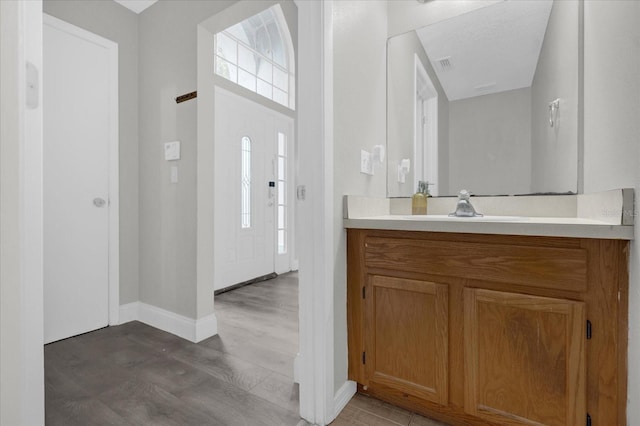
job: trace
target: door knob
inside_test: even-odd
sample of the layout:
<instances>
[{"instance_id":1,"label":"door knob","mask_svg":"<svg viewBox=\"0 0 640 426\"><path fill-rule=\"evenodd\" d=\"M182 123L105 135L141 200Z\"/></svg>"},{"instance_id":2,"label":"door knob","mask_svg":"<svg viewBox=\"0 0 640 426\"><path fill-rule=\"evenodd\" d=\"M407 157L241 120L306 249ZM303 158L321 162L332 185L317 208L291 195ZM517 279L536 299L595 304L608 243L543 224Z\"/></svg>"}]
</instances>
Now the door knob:
<instances>
[{"instance_id":1,"label":"door knob","mask_svg":"<svg viewBox=\"0 0 640 426\"><path fill-rule=\"evenodd\" d=\"M94 206L100 208L105 206L106 202L104 199L100 198L95 198L93 201Z\"/></svg>"}]
</instances>

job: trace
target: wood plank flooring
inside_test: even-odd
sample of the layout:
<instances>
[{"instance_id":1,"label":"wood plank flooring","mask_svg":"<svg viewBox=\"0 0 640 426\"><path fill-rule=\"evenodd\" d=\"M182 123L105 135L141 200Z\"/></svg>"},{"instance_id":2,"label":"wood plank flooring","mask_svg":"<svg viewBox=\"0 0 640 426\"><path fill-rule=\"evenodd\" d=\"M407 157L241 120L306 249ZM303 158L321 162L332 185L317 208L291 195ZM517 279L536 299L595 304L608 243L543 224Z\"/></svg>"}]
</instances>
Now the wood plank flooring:
<instances>
[{"instance_id":1,"label":"wood plank flooring","mask_svg":"<svg viewBox=\"0 0 640 426\"><path fill-rule=\"evenodd\" d=\"M46 345L45 350L45 397L46 425L231 425L259 426L266 425L307 425L299 417L298 386L293 384L293 360L298 350L298 282L296 273L289 273L271 280L247 286L216 296L215 309L218 320L219 334L198 344L193 343L138 322L107 328ZM385 403L357 394L331 425L392 426L434 426L439 424Z\"/></svg>"},{"instance_id":2,"label":"wood plank flooring","mask_svg":"<svg viewBox=\"0 0 640 426\"><path fill-rule=\"evenodd\" d=\"M198 344L193 343L138 322L103 329L54 343L45 346L45 393L47 425L278 425L295 425L299 424L298 388L293 382L293 360L298 350L297 274L292 273L223 294L215 297L215 308L219 326L219 334Z\"/></svg>"},{"instance_id":3,"label":"wood plank flooring","mask_svg":"<svg viewBox=\"0 0 640 426\"><path fill-rule=\"evenodd\" d=\"M360 394L356 394L350 401L331 426L447 426L444 424L422 416L373 398Z\"/></svg>"}]
</instances>

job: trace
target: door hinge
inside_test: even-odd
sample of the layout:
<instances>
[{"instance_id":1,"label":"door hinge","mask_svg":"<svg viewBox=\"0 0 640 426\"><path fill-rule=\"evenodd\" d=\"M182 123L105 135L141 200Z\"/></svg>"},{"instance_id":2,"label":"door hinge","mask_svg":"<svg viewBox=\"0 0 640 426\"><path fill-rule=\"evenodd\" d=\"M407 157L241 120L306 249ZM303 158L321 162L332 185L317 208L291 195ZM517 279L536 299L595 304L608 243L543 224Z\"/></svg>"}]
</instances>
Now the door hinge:
<instances>
[{"instance_id":1,"label":"door hinge","mask_svg":"<svg viewBox=\"0 0 640 426\"><path fill-rule=\"evenodd\" d=\"M365 299L366 297L366 287L362 287L362 298Z\"/></svg>"},{"instance_id":2,"label":"door hinge","mask_svg":"<svg viewBox=\"0 0 640 426\"><path fill-rule=\"evenodd\" d=\"M362 363L365 364L366 364L366 352L362 352Z\"/></svg>"},{"instance_id":3,"label":"door hinge","mask_svg":"<svg viewBox=\"0 0 640 426\"><path fill-rule=\"evenodd\" d=\"M591 320L587 320L586 325L586 337L588 340L592 338L592 325L590 321Z\"/></svg>"},{"instance_id":4,"label":"door hinge","mask_svg":"<svg viewBox=\"0 0 640 426\"><path fill-rule=\"evenodd\" d=\"M592 424L590 415L587 412L586 420L586 424L587 426L591 426L591 424Z\"/></svg>"}]
</instances>

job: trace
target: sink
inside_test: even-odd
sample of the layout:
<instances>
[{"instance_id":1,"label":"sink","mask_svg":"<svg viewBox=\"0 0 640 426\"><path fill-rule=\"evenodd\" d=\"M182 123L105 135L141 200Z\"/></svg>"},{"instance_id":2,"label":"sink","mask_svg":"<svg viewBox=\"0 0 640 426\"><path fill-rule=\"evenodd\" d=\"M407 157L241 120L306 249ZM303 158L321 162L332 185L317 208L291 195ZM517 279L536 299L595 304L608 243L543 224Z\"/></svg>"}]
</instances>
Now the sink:
<instances>
[{"instance_id":1,"label":"sink","mask_svg":"<svg viewBox=\"0 0 640 426\"><path fill-rule=\"evenodd\" d=\"M408 220L425 221L440 221L463 222L512 222L529 221L529 217L515 216L492 216L488 215L475 217L451 217L447 215L404 215L400 217Z\"/></svg>"}]
</instances>

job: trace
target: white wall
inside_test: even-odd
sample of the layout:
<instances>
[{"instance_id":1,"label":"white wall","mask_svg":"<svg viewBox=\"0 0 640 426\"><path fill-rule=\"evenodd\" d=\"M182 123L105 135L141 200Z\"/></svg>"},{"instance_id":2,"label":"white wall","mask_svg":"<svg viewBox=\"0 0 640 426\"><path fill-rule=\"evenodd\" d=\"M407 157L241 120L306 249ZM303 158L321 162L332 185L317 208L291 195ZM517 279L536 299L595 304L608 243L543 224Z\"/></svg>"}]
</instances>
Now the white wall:
<instances>
[{"instance_id":1,"label":"white wall","mask_svg":"<svg viewBox=\"0 0 640 426\"><path fill-rule=\"evenodd\" d=\"M198 250L198 228L197 219L198 199L197 178L208 176L199 174L197 145L198 127L197 119L199 99L176 104L175 97L197 89L197 42L198 26L206 20L208 25L226 24L219 29L225 28L231 18L244 19L259 10L269 7L273 2L197 1L160 1L144 11L140 16L140 233L140 301L192 318L200 318L211 313L213 306L213 284L210 276L199 287L196 257ZM163 159L163 143L173 140L181 141L181 160L169 163ZM178 166L179 182L171 185L169 178L170 166ZM289 18L291 9L283 7L285 17ZM199 182L205 189L212 182ZM211 17L224 11L221 19ZM202 262L208 261L200 254ZM204 292L210 287L210 295ZM210 228L203 226L203 232ZM213 248L208 244L210 254ZM227 10L233 4L233 10Z\"/></svg>"},{"instance_id":2,"label":"white wall","mask_svg":"<svg viewBox=\"0 0 640 426\"><path fill-rule=\"evenodd\" d=\"M19 195L19 164L16 160L19 156L19 142L21 138L20 118L19 113L20 93L18 86L19 38L18 20L19 14L17 3L11 2L0 2L0 46L2 55L0 65L0 86L2 90L0 109L0 249L0 323L1 327L0 344L0 424L19 424L21 417L19 396L12 393L21 386L21 351L22 335L13 325L16 317L19 317L21 297L20 291L21 279L19 247L20 243L19 226L20 222Z\"/></svg>"},{"instance_id":3,"label":"white wall","mask_svg":"<svg viewBox=\"0 0 640 426\"><path fill-rule=\"evenodd\" d=\"M532 192L558 192L577 191L578 159L579 45L579 1L575 0L554 1L532 85L531 162L531 170ZM556 99L560 99L560 108L557 114L557 120L552 128L549 124L549 112L548 103Z\"/></svg>"},{"instance_id":4,"label":"white wall","mask_svg":"<svg viewBox=\"0 0 640 426\"><path fill-rule=\"evenodd\" d=\"M27 2L6 1L0 2L0 121L0 419L1 425L36 425L44 423L44 381L42 273L42 123L41 89L37 89L39 103L26 106L26 64L32 64L37 72L36 88L42 88L42 2L35 0Z\"/></svg>"},{"instance_id":5,"label":"white wall","mask_svg":"<svg viewBox=\"0 0 640 426\"><path fill-rule=\"evenodd\" d=\"M120 204L119 219L120 233L120 305L139 300L138 284L139 280L139 207L138 165L139 161L138 144L138 58L139 54L138 43L138 15L113 1L93 1L89 2L69 0L45 0L43 6L46 13L118 43L119 83L119 160L120 184L119 188Z\"/></svg>"},{"instance_id":6,"label":"white wall","mask_svg":"<svg viewBox=\"0 0 640 426\"><path fill-rule=\"evenodd\" d=\"M584 1L584 123L584 192L592 192L624 187L635 187L636 194L640 194L640 47L640 2L620 0L616 1ZM635 240L631 242L630 263L628 385L627 425L640 424L640 326L640 252L637 245L640 240L640 225L636 219Z\"/></svg>"},{"instance_id":7,"label":"white wall","mask_svg":"<svg viewBox=\"0 0 640 426\"><path fill-rule=\"evenodd\" d=\"M376 167L375 176L360 174L360 148L370 150L376 144L386 144L386 68L387 6L385 1L342 0L333 2L334 98L334 243L335 250L334 287L335 378L334 385L336 391L343 385L347 377L346 297L346 233L343 227L343 194L353 194L386 197L386 176L384 164Z\"/></svg>"},{"instance_id":8,"label":"white wall","mask_svg":"<svg viewBox=\"0 0 640 426\"><path fill-rule=\"evenodd\" d=\"M639 120L638 107L638 87L640 80L638 70L638 1L593 1L585 1L584 80L584 118L585 124L584 135L584 188L587 193L633 185L638 177L638 124Z\"/></svg>"},{"instance_id":9,"label":"white wall","mask_svg":"<svg viewBox=\"0 0 640 426\"><path fill-rule=\"evenodd\" d=\"M188 317L197 318L196 257L196 241L197 99L176 105L174 97L197 89L197 25L237 2L232 0L211 2L195 1L160 1L138 15L112 1L86 2L67 0L45 0L45 12L119 43L120 103L120 269L120 304L139 301ZM163 160L163 143L179 139L182 143L182 159L171 164ZM236 15L240 20L275 3L266 1L238 4ZM171 165L178 165L180 181L176 185L168 182ZM283 7L287 20L295 20L295 10ZM294 24L292 37L296 40L298 35Z\"/></svg>"},{"instance_id":10,"label":"white wall","mask_svg":"<svg viewBox=\"0 0 640 426\"><path fill-rule=\"evenodd\" d=\"M497 195L530 193L531 179L531 88L524 88L449 102L449 177L450 193L454 194L461 189L466 189L478 195Z\"/></svg>"},{"instance_id":11,"label":"white wall","mask_svg":"<svg viewBox=\"0 0 640 426\"><path fill-rule=\"evenodd\" d=\"M196 221L197 99L177 104L174 97L196 90L197 42L197 25L235 2L231 1L185 1L160 1L144 11L139 17L140 129L140 301L191 318L197 318L196 255ZM174 140L181 140L181 159L173 162L163 160L163 143ZM179 181L176 185L170 183L170 166L178 166ZM208 305L212 310L212 299Z\"/></svg>"}]
</instances>

